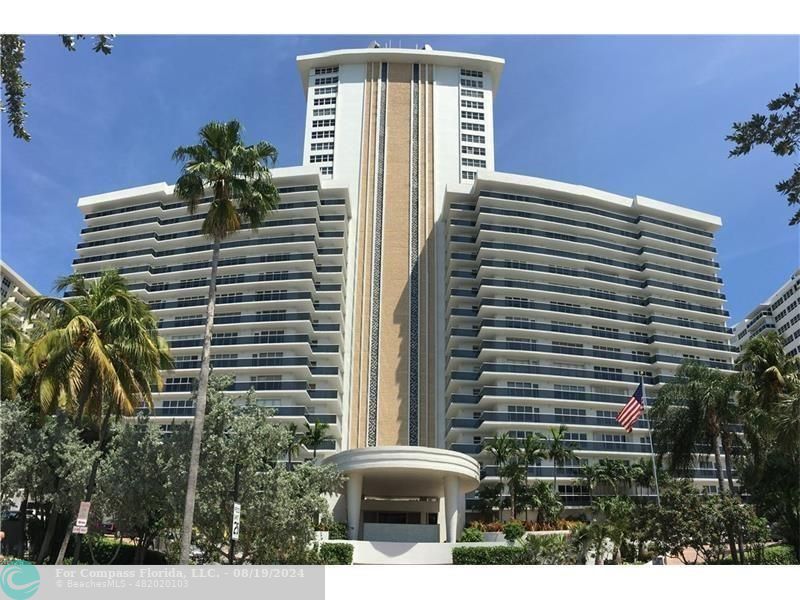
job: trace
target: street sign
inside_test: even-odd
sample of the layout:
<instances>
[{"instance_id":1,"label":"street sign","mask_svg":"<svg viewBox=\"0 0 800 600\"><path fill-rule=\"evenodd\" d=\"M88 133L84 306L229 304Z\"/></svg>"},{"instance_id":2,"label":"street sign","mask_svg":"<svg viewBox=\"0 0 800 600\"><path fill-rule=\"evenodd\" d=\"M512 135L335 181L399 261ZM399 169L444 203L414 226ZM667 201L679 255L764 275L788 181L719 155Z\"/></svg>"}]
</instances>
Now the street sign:
<instances>
[{"instance_id":1,"label":"street sign","mask_svg":"<svg viewBox=\"0 0 800 600\"><path fill-rule=\"evenodd\" d=\"M240 522L241 504L234 502L233 505L233 514L231 536L231 540L239 540Z\"/></svg>"},{"instance_id":2,"label":"street sign","mask_svg":"<svg viewBox=\"0 0 800 600\"><path fill-rule=\"evenodd\" d=\"M88 533L88 527L84 525L84 526L75 525L72 530L73 533L80 534L84 534Z\"/></svg>"},{"instance_id":3,"label":"street sign","mask_svg":"<svg viewBox=\"0 0 800 600\"><path fill-rule=\"evenodd\" d=\"M90 508L90 502L85 501L80 503L80 506L78 516L76 520L76 526L80 527L84 527L87 525Z\"/></svg>"}]
</instances>

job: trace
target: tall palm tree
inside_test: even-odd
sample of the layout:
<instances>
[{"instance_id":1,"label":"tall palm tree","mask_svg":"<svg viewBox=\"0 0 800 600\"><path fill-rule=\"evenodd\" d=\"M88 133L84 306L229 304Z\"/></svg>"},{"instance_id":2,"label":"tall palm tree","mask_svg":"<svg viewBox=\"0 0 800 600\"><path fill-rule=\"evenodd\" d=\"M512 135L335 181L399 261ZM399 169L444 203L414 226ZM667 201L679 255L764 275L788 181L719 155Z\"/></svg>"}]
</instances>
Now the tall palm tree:
<instances>
[{"instance_id":1,"label":"tall palm tree","mask_svg":"<svg viewBox=\"0 0 800 600\"><path fill-rule=\"evenodd\" d=\"M167 342L158 335L157 322L148 305L128 290L125 279L115 271L106 271L95 281L88 281L81 275L75 274L59 279L55 287L57 291L67 291L66 298L38 296L30 300L28 314L46 315L48 330L31 344L26 354L32 371L31 391L45 412L64 410L72 415L74 426L81 429L86 425L98 442L99 453L92 465L85 489L84 500L92 500L99 463L108 443L111 417L132 416L141 405L152 406L152 389L161 390L163 385L160 370L171 369L173 365ZM71 529L69 525L57 561L62 561ZM75 545L76 558L79 552L79 544Z\"/></svg>"},{"instance_id":2,"label":"tall palm tree","mask_svg":"<svg viewBox=\"0 0 800 600\"><path fill-rule=\"evenodd\" d=\"M735 379L724 373L693 361L682 363L676 372L675 378L660 389L656 400L651 409L650 417L653 429L653 440L660 458L669 453L669 472L685 472L691 469L696 455L707 454L710 446L714 456L719 492L724 493L724 477L720 445L725 447L725 460L728 476L729 492L733 495L734 489L730 466L733 459L730 432L739 419L741 412L733 392ZM737 551L731 523L728 536L732 559L737 563Z\"/></svg>"},{"instance_id":3,"label":"tall palm tree","mask_svg":"<svg viewBox=\"0 0 800 600\"><path fill-rule=\"evenodd\" d=\"M288 469L292 471L293 465L293 458L297 456L300 448L303 442L303 436L298 433L298 429L296 424L292 423L287 426L289 434L286 444L287 461Z\"/></svg>"},{"instance_id":4,"label":"tall palm tree","mask_svg":"<svg viewBox=\"0 0 800 600\"><path fill-rule=\"evenodd\" d=\"M4 400L14 397L18 386L23 377L23 352L25 337L19 326L19 318L22 310L17 305L8 303L0 309L0 382L1 388L0 395Z\"/></svg>"},{"instance_id":5,"label":"tall palm tree","mask_svg":"<svg viewBox=\"0 0 800 600\"><path fill-rule=\"evenodd\" d=\"M48 330L29 345L27 355L34 373L34 393L44 412L49 412L59 406L71 413L76 426L81 427L86 416L94 426L106 424L98 428L101 433L106 429L111 415L132 416L142 404L152 406L152 389L160 390L163 384L160 371L173 367L168 345L158 333L157 322L148 305L128 290L126 280L114 270L105 272L95 281L86 281L82 275L75 274L57 280L55 290L68 292L65 298L40 296L31 299L28 309L29 315L46 314Z\"/></svg>"},{"instance_id":6,"label":"tall palm tree","mask_svg":"<svg viewBox=\"0 0 800 600\"><path fill-rule=\"evenodd\" d=\"M582 469L582 476L580 480L581 484L587 487L589 494L590 506L593 501L593 491L598 483L602 468L600 464L594 463L595 464L584 465Z\"/></svg>"},{"instance_id":7,"label":"tall palm tree","mask_svg":"<svg viewBox=\"0 0 800 600\"><path fill-rule=\"evenodd\" d=\"M324 442L332 439L330 436L326 435L329 428L328 424L315 420L313 427L307 424L306 423L307 432L303 435L302 443L308 447L312 448L313 454L313 458L316 460L317 450Z\"/></svg>"},{"instance_id":8,"label":"tall palm tree","mask_svg":"<svg viewBox=\"0 0 800 600\"><path fill-rule=\"evenodd\" d=\"M494 457L501 488L501 502L499 510L500 521L502 521L502 494L504 479L503 479L505 467L517 451L518 447L516 441L508 435L509 434L505 432L494 438L484 441L483 449L489 451Z\"/></svg>"},{"instance_id":9,"label":"tall palm tree","mask_svg":"<svg viewBox=\"0 0 800 600\"><path fill-rule=\"evenodd\" d=\"M573 460L575 456L574 450L575 444L567 440L566 435L566 426L562 423L558 429L550 428L550 437L548 441L547 457L553 461L553 490L557 495L557 470L568 460Z\"/></svg>"},{"instance_id":10,"label":"tall palm tree","mask_svg":"<svg viewBox=\"0 0 800 600\"><path fill-rule=\"evenodd\" d=\"M722 372L691 361L681 365L676 372L675 379L662 387L651 409L653 426L654 442L660 458L669 453L670 472L685 472L691 468L697 455L707 453L710 447L714 456L720 493L724 490L724 478L720 445L726 445L726 463L730 464L733 458L727 449L728 434L739 418L739 410L733 394L733 380Z\"/></svg>"},{"instance_id":11,"label":"tall palm tree","mask_svg":"<svg viewBox=\"0 0 800 600\"><path fill-rule=\"evenodd\" d=\"M245 223L254 231L258 230L269 213L277 207L280 198L273 183L269 168L277 158L277 150L266 141L246 146L241 139L242 129L238 121L233 120L226 123L210 122L199 130L199 144L178 147L173 154L173 159L182 164L182 172L175 185L174 194L186 202L189 214L196 214L208 189L212 196L201 229L202 233L212 240L212 249L206 320L203 341L184 514L181 536L180 564L187 564L189 557L199 463L209 379L212 332L216 299L216 283L221 241L240 230Z\"/></svg>"}]
</instances>

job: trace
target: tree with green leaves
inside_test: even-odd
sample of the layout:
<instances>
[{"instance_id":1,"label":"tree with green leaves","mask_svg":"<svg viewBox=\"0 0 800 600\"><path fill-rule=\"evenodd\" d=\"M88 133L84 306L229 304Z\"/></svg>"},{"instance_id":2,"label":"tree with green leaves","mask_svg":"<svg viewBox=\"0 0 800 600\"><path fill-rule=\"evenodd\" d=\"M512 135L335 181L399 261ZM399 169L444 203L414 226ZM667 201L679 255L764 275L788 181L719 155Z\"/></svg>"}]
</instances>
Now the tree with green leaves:
<instances>
[{"instance_id":1,"label":"tree with green leaves","mask_svg":"<svg viewBox=\"0 0 800 600\"><path fill-rule=\"evenodd\" d=\"M24 373L23 365L24 361L25 336L19 325L19 318L22 310L16 305L7 303L0 308L0 395L3 400L11 398L15 395Z\"/></svg>"},{"instance_id":2,"label":"tree with green leaves","mask_svg":"<svg viewBox=\"0 0 800 600\"><path fill-rule=\"evenodd\" d=\"M313 426L306 424L307 431L305 433L302 439L302 443L307 447L312 449L313 458L316 459L318 448L326 442L332 439L327 433L329 425L325 423L321 423L319 420L315 420Z\"/></svg>"},{"instance_id":3,"label":"tree with green leaves","mask_svg":"<svg viewBox=\"0 0 800 600\"><path fill-rule=\"evenodd\" d=\"M208 289L208 299L200 368L183 526L181 534L181 563L186 565L189 557L194 509L210 369L212 331L216 301L216 281L222 241L246 226L255 232L259 229L271 211L278 207L279 197L269 169L277 160L277 150L269 143L262 141L252 145L245 145L242 139L242 127L238 121L233 120L225 123L211 121L199 130L199 142L195 145L178 147L173 154L173 159L182 164L181 174L175 185L174 192L176 197L185 201L190 214L195 215L205 204L206 194L211 194L200 231L212 241L211 265Z\"/></svg>"},{"instance_id":4,"label":"tree with green leaves","mask_svg":"<svg viewBox=\"0 0 800 600\"><path fill-rule=\"evenodd\" d=\"M566 461L575 459L575 454L574 452L575 444L567 439L566 433L568 428L562 423L558 429L550 428L550 436L547 441L547 457L553 461L553 490L556 495L558 491L557 484L557 472L559 468L563 466Z\"/></svg>"},{"instance_id":5,"label":"tree with green leaves","mask_svg":"<svg viewBox=\"0 0 800 600\"><path fill-rule=\"evenodd\" d=\"M9 506L13 499L22 497L20 510L24 511L29 497L42 509L28 529L34 531L31 545L36 562L61 562L67 547L68 535L59 546L56 536L59 524L64 525L63 515L69 514L82 499L92 465L99 455L97 443L85 443L69 416L63 410L51 415L40 415L29 402L20 398L9 398L0 403L0 449L3 459L3 476L0 480L0 493L4 507Z\"/></svg>"},{"instance_id":6,"label":"tree with green leaves","mask_svg":"<svg viewBox=\"0 0 800 600\"><path fill-rule=\"evenodd\" d=\"M494 458L501 489L504 490L504 478L506 465L512 460L518 449L516 440L510 437L506 431L499 435L483 442L483 449L489 452ZM502 506L500 506L499 516L499 520L502 521Z\"/></svg>"},{"instance_id":7,"label":"tree with green leaves","mask_svg":"<svg viewBox=\"0 0 800 600\"><path fill-rule=\"evenodd\" d=\"M75 428L84 431L87 437L97 440L100 453L105 454L112 419L133 415L142 405L152 407L152 390L163 388L161 370L172 368L173 364L167 343L158 333L157 322L148 305L129 290L125 279L117 271L106 271L96 281L88 281L81 275L75 274L59 279L55 290L68 292L65 298L40 296L32 298L28 306L29 316L38 313L47 315L48 331L30 344L27 354L33 374L31 387L34 397L45 412L62 410L71 414ZM93 463L86 485L84 500L89 501L94 493L99 457ZM76 544L75 557L79 556L80 544Z\"/></svg>"},{"instance_id":8,"label":"tree with green leaves","mask_svg":"<svg viewBox=\"0 0 800 600\"><path fill-rule=\"evenodd\" d=\"M795 556L800 560L800 478L796 477L800 469L800 357L785 355L783 339L775 332L769 332L749 340L742 349L736 363L738 371L738 396L743 412L744 449L736 466L743 489L750 494L750 500L774 525L776 530L794 549Z\"/></svg>"},{"instance_id":9,"label":"tree with green leaves","mask_svg":"<svg viewBox=\"0 0 800 600\"><path fill-rule=\"evenodd\" d=\"M735 378L718 370L707 367L695 361L689 361L682 364L676 372L674 380L666 384L660 389L650 415L653 426L653 440L660 459L669 454L669 467L671 474L689 474L697 456L713 453L720 495L724 493L726 472L730 494L734 494L734 487L731 466L733 462L733 428L741 418L740 408L735 398ZM736 561L737 551L734 536L729 534L730 551ZM723 466L720 445L725 449L725 472Z\"/></svg>"},{"instance_id":10,"label":"tree with green leaves","mask_svg":"<svg viewBox=\"0 0 800 600\"><path fill-rule=\"evenodd\" d=\"M121 423L110 444L108 453L102 460L99 467L96 499L91 506L96 515L111 517L120 534L135 541L134 563L142 564L147 550L151 547L156 538L179 527L182 513L186 471L185 460L189 448L190 436L188 425L173 424L169 434L164 434L158 425L150 421L147 416L141 415L135 420L127 420Z\"/></svg>"},{"instance_id":11,"label":"tree with green leaves","mask_svg":"<svg viewBox=\"0 0 800 600\"><path fill-rule=\"evenodd\" d=\"M718 370L707 367L694 361L687 361L677 369L674 380L664 385L659 391L658 396L650 410L653 427L653 440L659 458L669 455L669 469L672 474L687 475L693 467L696 457L713 453L720 493L724 490L725 475L720 446L725 449L725 464L731 466L733 459L733 446L732 427L738 422L740 415L739 408L734 395L734 379Z\"/></svg>"},{"instance_id":12,"label":"tree with green leaves","mask_svg":"<svg viewBox=\"0 0 800 600\"><path fill-rule=\"evenodd\" d=\"M289 470L281 461L287 441L292 435L287 428L276 423L271 409L257 405L253 392L243 397L234 398L223 392L232 382L230 378L213 378L210 382L206 432L203 438L202 452L204 459L198 481L195 525L197 546L211 559L236 564L305 563L319 515L330 521L325 495L340 491L343 482L342 477L332 466L306 463ZM232 508L234 489L241 507L241 528L234 555L229 546ZM239 483L236 490L237 470Z\"/></svg>"},{"instance_id":13,"label":"tree with green leaves","mask_svg":"<svg viewBox=\"0 0 800 600\"><path fill-rule=\"evenodd\" d=\"M600 478L602 471L601 465L597 463L584 465L581 470L581 476L579 480L579 484L584 486L588 489L590 504L593 502L593 497L596 487L600 482Z\"/></svg>"},{"instance_id":14,"label":"tree with green leaves","mask_svg":"<svg viewBox=\"0 0 800 600\"><path fill-rule=\"evenodd\" d=\"M288 436L284 444L284 449L286 456L288 470L292 470L294 465L293 460L298 456L303 443L303 435L298 432L298 426L294 423L292 423L287 426Z\"/></svg>"},{"instance_id":15,"label":"tree with green leaves","mask_svg":"<svg viewBox=\"0 0 800 600\"><path fill-rule=\"evenodd\" d=\"M23 63L25 59L25 41L24 36L5 34L0 36L0 78L2 85L4 98L0 105L0 110L8 113L7 120L14 136L25 141L30 141L31 137L25 128L25 122L28 114L25 110L25 101L26 89L31 86L24 78L22 72ZM113 35L95 35L94 40L93 51L107 55L111 53ZM61 35L61 42L69 52L75 51L77 46L76 41L87 37L83 35Z\"/></svg>"},{"instance_id":16,"label":"tree with green leaves","mask_svg":"<svg viewBox=\"0 0 800 600\"><path fill-rule=\"evenodd\" d=\"M730 156L740 156L748 154L755 146L766 145L771 147L773 153L779 156L795 156L800 148L800 84L796 83L792 90L767 103L768 115L756 113L747 122L735 122L732 127L734 131L727 136L726 140L734 143L734 147L730 152ZM789 178L776 184L776 190L786 197L790 206L800 204L800 164L795 164L795 168ZM800 224L800 208L790 220L790 225Z\"/></svg>"}]
</instances>

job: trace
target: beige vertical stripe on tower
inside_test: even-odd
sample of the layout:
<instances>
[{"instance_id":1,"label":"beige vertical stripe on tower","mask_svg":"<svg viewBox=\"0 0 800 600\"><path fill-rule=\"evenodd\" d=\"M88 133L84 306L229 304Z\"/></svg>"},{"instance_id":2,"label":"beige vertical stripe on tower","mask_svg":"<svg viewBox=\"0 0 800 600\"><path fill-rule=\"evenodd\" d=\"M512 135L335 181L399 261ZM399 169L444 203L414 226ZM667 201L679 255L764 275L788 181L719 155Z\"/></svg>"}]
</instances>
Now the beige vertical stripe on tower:
<instances>
[{"instance_id":1,"label":"beige vertical stripe on tower","mask_svg":"<svg viewBox=\"0 0 800 600\"><path fill-rule=\"evenodd\" d=\"M378 445L408 445L409 309L409 215L408 209L410 198L410 112L412 65L395 63L388 67L385 181L384 188L383 239L381 281L380 334L379 350L380 362L378 389Z\"/></svg>"}]
</instances>

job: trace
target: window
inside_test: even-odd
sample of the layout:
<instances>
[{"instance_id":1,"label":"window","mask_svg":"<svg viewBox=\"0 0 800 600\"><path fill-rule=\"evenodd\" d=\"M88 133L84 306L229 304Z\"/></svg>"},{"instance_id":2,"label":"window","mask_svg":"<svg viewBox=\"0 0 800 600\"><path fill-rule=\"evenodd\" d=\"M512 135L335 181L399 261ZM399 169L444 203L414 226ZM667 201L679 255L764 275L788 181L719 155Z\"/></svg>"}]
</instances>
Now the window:
<instances>
[{"instance_id":1,"label":"window","mask_svg":"<svg viewBox=\"0 0 800 600\"><path fill-rule=\"evenodd\" d=\"M564 439L572 441L587 441L587 433L569 432L564 432Z\"/></svg>"},{"instance_id":2,"label":"window","mask_svg":"<svg viewBox=\"0 0 800 600\"><path fill-rule=\"evenodd\" d=\"M311 136L312 139L317 139L332 138L335 134L334 130L325 130L321 131L312 131Z\"/></svg>"},{"instance_id":3,"label":"window","mask_svg":"<svg viewBox=\"0 0 800 600\"><path fill-rule=\"evenodd\" d=\"M554 415L573 416L586 416L586 409L568 408L554 408Z\"/></svg>"},{"instance_id":4,"label":"window","mask_svg":"<svg viewBox=\"0 0 800 600\"><path fill-rule=\"evenodd\" d=\"M485 132L485 125L480 123L462 122L461 125L462 130Z\"/></svg>"},{"instance_id":5,"label":"window","mask_svg":"<svg viewBox=\"0 0 800 600\"><path fill-rule=\"evenodd\" d=\"M318 98L314 99L313 104L315 106L332 105L336 104L336 97L327 97L325 98Z\"/></svg>"},{"instance_id":6,"label":"window","mask_svg":"<svg viewBox=\"0 0 800 600\"><path fill-rule=\"evenodd\" d=\"M619 443L623 443L627 442L626 436L622 434L614 434L602 433L601 436L601 441L606 442Z\"/></svg>"},{"instance_id":7,"label":"window","mask_svg":"<svg viewBox=\"0 0 800 600\"><path fill-rule=\"evenodd\" d=\"M462 133L461 138L462 142L476 143L485 144L485 136L481 135L467 134Z\"/></svg>"},{"instance_id":8,"label":"window","mask_svg":"<svg viewBox=\"0 0 800 600\"><path fill-rule=\"evenodd\" d=\"M337 88L334 86L330 86L332 87L325 87L315 88L314 91L314 95L334 94L337 92Z\"/></svg>"},{"instance_id":9,"label":"window","mask_svg":"<svg viewBox=\"0 0 800 600\"><path fill-rule=\"evenodd\" d=\"M462 158L462 165L465 166L482 168L486 168L486 161L481 159Z\"/></svg>"},{"instance_id":10,"label":"window","mask_svg":"<svg viewBox=\"0 0 800 600\"><path fill-rule=\"evenodd\" d=\"M311 151L328 150L334 150L334 142L322 142L318 143L311 143Z\"/></svg>"},{"instance_id":11,"label":"window","mask_svg":"<svg viewBox=\"0 0 800 600\"><path fill-rule=\"evenodd\" d=\"M483 72L475 70L461 68L460 72L461 76L468 77L472 77L483 78Z\"/></svg>"},{"instance_id":12,"label":"window","mask_svg":"<svg viewBox=\"0 0 800 600\"><path fill-rule=\"evenodd\" d=\"M460 103L461 107L464 108L484 109L484 103L480 101L466 100L462 99Z\"/></svg>"},{"instance_id":13,"label":"window","mask_svg":"<svg viewBox=\"0 0 800 600\"><path fill-rule=\"evenodd\" d=\"M463 146L462 145L461 150L463 154L470 154L482 156L486 156L486 149L481 147Z\"/></svg>"},{"instance_id":14,"label":"window","mask_svg":"<svg viewBox=\"0 0 800 600\"><path fill-rule=\"evenodd\" d=\"M312 116L316 117L321 116L328 116L335 115L337 109L333 108L322 108L320 109L314 109Z\"/></svg>"},{"instance_id":15,"label":"window","mask_svg":"<svg viewBox=\"0 0 800 600\"><path fill-rule=\"evenodd\" d=\"M335 119L322 119L320 120L312 120L312 127L316 128L319 127L335 127Z\"/></svg>"},{"instance_id":16,"label":"window","mask_svg":"<svg viewBox=\"0 0 800 600\"><path fill-rule=\"evenodd\" d=\"M325 166L320 168L320 173L323 175L332 175L333 173L333 167L329 166Z\"/></svg>"},{"instance_id":17,"label":"window","mask_svg":"<svg viewBox=\"0 0 800 600\"><path fill-rule=\"evenodd\" d=\"M475 80L465 79L461 78L460 82L463 87L472 88L477 88L482 89L484 86L483 81L479 80Z\"/></svg>"},{"instance_id":18,"label":"window","mask_svg":"<svg viewBox=\"0 0 800 600\"><path fill-rule=\"evenodd\" d=\"M324 85L337 84L339 80L338 81L338 76L333 76L331 77L327 77L315 78L314 85Z\"/></svg>"},{"instance_id":19,"label":"window","mask_svg":"<svg viewBox=\"0 0 800 600\"><path fill-rule=\"evenodd\" d=\"M484 120L484 114L482 113L471 111L461 111L461 118L468 119L480 120Z\"/></svg>"},{"instance_id":20,"label":"window","mask_svg":"<svg viewBox=\"0 0 800 600\"><path fill-rule=\"evenodd\" d=\"M598 410L596 411L595 412L597 417L604 418L613 418L615 419L618 413L614 411L608 410Z\"/></svg>"},{"instance_id":21,"label":"window","mask_svg":"<svg viewBox=\"0 0 800 600\"><path fill-rule=\"evenodd\" d=\"M476 179L477 173L473 171L462 171L462 179L472 180Z\"/></svg>"},{"instance_id":22,"label":"window","mask_svg":"<svg viewBox=\"0 0 800 600\"><path fill-rule=\"evenodd\" d=\"M484 98L484 92L480 90L466 89L461 89L461 95L467 97L471 97Z\"/></svg>"},{"instance_id":23,"label":"window","mask_svg":"<svg viewBox=\"0 0 800 600\"><path fill-rule=\"evenodd\" d=\"M310 163L330 162L334 161L333 160L333 154L325 154L323 155L310 155Z\"/></svg>"},{"instance_id":24,"label":"window","mask_svg":"<svg viewBox=\"0 0 800 600\"><path fill-rule=\"evenodd\" d=\"M539 413L539 408L537 407L524 406L514 405L510 405L508 408L508 412L513 413L531 414L535 413Z\"/></svg>"},{"instance_id":25,"label":"window","mask_svg":"<svg viewBox=\"0 0 800 600\"><path fill-rule=\"evenodd\" d=\"M315 68L314 75L322 75L327 74L338 73L339 69L338 65L336 66L323 67Z\"/></svg>"},{"instance_id":26,"label":"window","mask_svg":"<svg viewBox=\"0 0 800 600\"><path fill-rule=\"evenodd\" d=\"M507 387L513 389L531 389L538 388L538 385L533 384L529 382L510 381L507 383Z\"/></svg>"}]
</instances>

